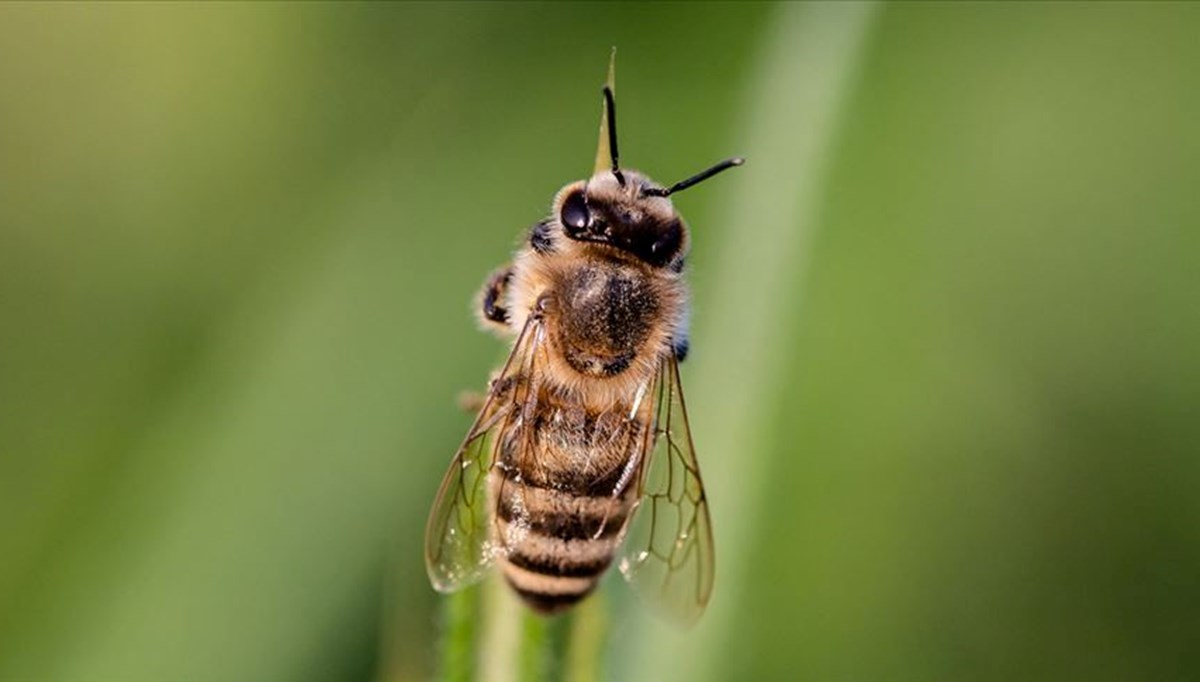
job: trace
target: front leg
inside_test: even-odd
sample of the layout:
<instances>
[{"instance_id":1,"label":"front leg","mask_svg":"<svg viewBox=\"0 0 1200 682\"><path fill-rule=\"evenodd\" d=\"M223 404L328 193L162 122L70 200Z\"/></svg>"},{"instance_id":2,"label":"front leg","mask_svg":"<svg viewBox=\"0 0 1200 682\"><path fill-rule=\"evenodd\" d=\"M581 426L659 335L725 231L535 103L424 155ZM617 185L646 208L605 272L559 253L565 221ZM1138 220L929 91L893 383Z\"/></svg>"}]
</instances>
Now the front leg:
<instances>
[{"instance_id":1,"label":"front leg","mask_svg":"<svg viewBox=\"0 0 1200 682\"><path fill-rule=\"evenodd\" d=\"M501 268L490 275L479 295L479 304L477 309L482 325L486 328L501 334L510 335L512 331L507 306L507 291L512 279L513 269L511 264Z\"/></svg>"},{"instance_id":2,"label":"front leg","mask_svg":"<svg viewBox=\"0 0 1200 682\"><path fill-rule=\"evenodd\" d=\"M672 340L672 348L677 362L683 362L687 357L690 347L690 341L686 333L682 333Z\"/></svg>"}]
</instances>

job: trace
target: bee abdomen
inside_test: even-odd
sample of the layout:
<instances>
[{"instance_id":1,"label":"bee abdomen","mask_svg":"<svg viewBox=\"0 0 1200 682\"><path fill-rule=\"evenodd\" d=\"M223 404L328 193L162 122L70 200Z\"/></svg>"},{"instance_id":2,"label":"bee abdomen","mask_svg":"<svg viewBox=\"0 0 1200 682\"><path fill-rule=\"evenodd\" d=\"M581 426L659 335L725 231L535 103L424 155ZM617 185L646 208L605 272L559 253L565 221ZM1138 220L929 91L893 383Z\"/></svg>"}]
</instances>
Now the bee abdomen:
<instances>
[{"instance_id":1,"label":"bee abdomen","mask_svg":"<svg viewBox=\"0 0 1200 682\"><path fill-rule=\"evenodd\" d=\"M547 541L556 541L575 549L577 544L595 542L603 546L612 544L622 528L630 506L628 496L617 497L583 494L567 490L534 486L502 476L498 479L499 493L496 509L502 527L506 529L511 525L521 534Z\"/></svg>"},{"instance_id":2,"label":"bee abdomen","mask_svg":"<svg viewBox=\"0 0 1200 682\"><path fill-rule=\"evenodd\" d=\"M541 488L505 478L498 481L500 489L497 509L497 528L506 550L501 566L506 579L516 592L533 608L546 614L571 606L589 594L612 561L629 506L623 499L606 496L590 496L552 488Z\"/></svg>"},{"instance_id":3,"label":"bee abdomen","mask_svg":"<svg viewBox=\"0 0 1200 682\"><path fill-rule=\"evenodd\" d=\"M503 562L503 573L510 586L532 607L543 612L550 613L578 602L591 592L612 560L612 548L600 548L602 556L594 556L595 548L585 557L574 556L574 552L555 553L532 550L525 542L511 549ZM603 545L604 541L577 540L567 544L573 545L581 543Z\"/></svg>"},{"instance_id":4,"label":"bee abdomen","mask_svg":"<svg viewBox=\"0 0 1200 682\"><path fill-rule=\"evenodd\" d=\"M570 579L562 578L547 582L544 578L540 581L531 581L526 577L522 577L510 566L506 564L504 573L507 582L517 595L533 609L544 614L553 614L574 605L590 594L597 584L598 579Z\"/></svg>"},{"instance_id":5,"label":"bee abdomen","mask_svg":"<svg viewBox=\"0 0 1200 682\"><path fill-rule=\"evenodd\" d=\"M560 556L536 555L528 553L519 547L507 557L508 562L518 567L539 575L572 578L591 578L599 576L611 564L612 554L608 553L601 557L581 560L573 556L567 555Z\"/></svg>"}]
</instances>

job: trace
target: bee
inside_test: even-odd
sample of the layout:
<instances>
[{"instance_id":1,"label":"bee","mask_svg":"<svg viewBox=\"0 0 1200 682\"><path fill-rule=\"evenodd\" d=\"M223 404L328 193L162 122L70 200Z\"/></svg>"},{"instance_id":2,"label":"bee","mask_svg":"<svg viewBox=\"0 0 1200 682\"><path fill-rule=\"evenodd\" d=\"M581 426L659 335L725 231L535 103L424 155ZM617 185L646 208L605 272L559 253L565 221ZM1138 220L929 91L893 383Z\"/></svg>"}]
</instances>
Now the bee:
<instances>
[{"instance_id":1,"label":"bee","mask_svg":"<svg viewBox=\"0 0 1200 682\"><path fill-rule=\"evenodd\" d=\"M551 214L534 225L512 262L487 278L477 310L484 325L514 340L506 362L492 378L478 414L443 479L427 523L425 556L433 588L448 593L478 581L493 564L527 605L544 615L563 611L590 594L614 562L636 591L672 619L689 625L701 615L713 589L714 555L708 505L692 443L678 366L688 352L688 290L682 275L690 242L689 230L671 202L671 196L744 161L729 159L667 188L619 165L615 104L611 85L606 85L597 169L590 178L565 185L553 199Z\"/></svg>"}]
</instances>

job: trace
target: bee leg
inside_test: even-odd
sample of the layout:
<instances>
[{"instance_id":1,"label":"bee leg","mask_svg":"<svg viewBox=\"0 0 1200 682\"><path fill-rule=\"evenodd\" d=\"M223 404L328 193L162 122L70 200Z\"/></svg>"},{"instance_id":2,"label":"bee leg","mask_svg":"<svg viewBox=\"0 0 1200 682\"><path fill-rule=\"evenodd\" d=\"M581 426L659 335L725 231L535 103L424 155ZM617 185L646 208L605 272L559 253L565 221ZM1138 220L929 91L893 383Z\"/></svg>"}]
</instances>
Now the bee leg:
<instances>
[{"instance_id":1,"label":"bee leg","mask_svg":"<svg viewBox=\"0 0 1200 682\"><path fill-rule=\"evenodd\" d=\"M531 228L529 238L530 247L537 253L543 254L553 252L555 249L553 238L553 222L549 219L545 219L540 221Z\"/></svg>"},{"instance_id":2,"label":"bee leg","mask_svg":"<svg viewBox=\"0 0 1200 682\"><path fill-rule=\"evenodd\" d=\"M677 362L683 362L687 356L689 351L690 345L688 336L685 334L672 340L673 351Z\"/></svg>"},{"instance_id":3,"label":"bee leg","mask_svg":"<svg viewBox=\"0 0 1200 682\"><path fill-rule=\"evenodd\" d=\"M507 390L511 382L501 382L497 385L500 375L500 371L494 371L488 383L488 389L485 393L473 390L464 390L458 394L457 403L460 409L469 413L477 413L483 408L489 397L502 393Z\"/></svg>"},{"instance_id":4,"label":"bee leg","mask_svg":"<svg viewBox=\"0 0 1200 682\"><path fill-rule=\"evenodd\" d=\"M458 396L457 401L459 408L463 411L469 413L476 413L480 411L486 401L486 395L477 391L463 391Z\"/></svg>"},{"instance_id":5,"label":"bee leg","mask_svg":"<svg viewBox=\"0 0 1200 682\"><path fill-rule=\"evenodd\" d=\"M509 325L509 317L505 302L507 289L512 277L512 265L507 265L493 273L486 282L480 294L478 311L480 320L484 327L497 332L511 332Z\"/></svg>"}]
</instances>

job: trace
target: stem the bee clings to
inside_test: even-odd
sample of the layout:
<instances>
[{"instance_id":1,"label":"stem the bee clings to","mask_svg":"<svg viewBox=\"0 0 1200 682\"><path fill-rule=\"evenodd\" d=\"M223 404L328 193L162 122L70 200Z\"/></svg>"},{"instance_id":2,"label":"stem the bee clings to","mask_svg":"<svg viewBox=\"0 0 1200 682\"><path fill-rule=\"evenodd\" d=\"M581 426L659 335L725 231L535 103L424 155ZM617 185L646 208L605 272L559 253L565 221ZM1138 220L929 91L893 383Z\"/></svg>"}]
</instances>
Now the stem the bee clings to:
<instances>
[{"instance_id":1,"label":"stem the bee clings to","mask_svg":"<svg viewBox=\"0 0 1200 682\"><path fill-rule=\"evenodd\" d=\"M599 135L593 175L611 169L612 152L609 142L609 123L606 103L602 102L602 116L599 131ZM615 94L615 61L616 47L614 46L611 51L606 83L607 88Z\"/></svg>"}]
</instances>

